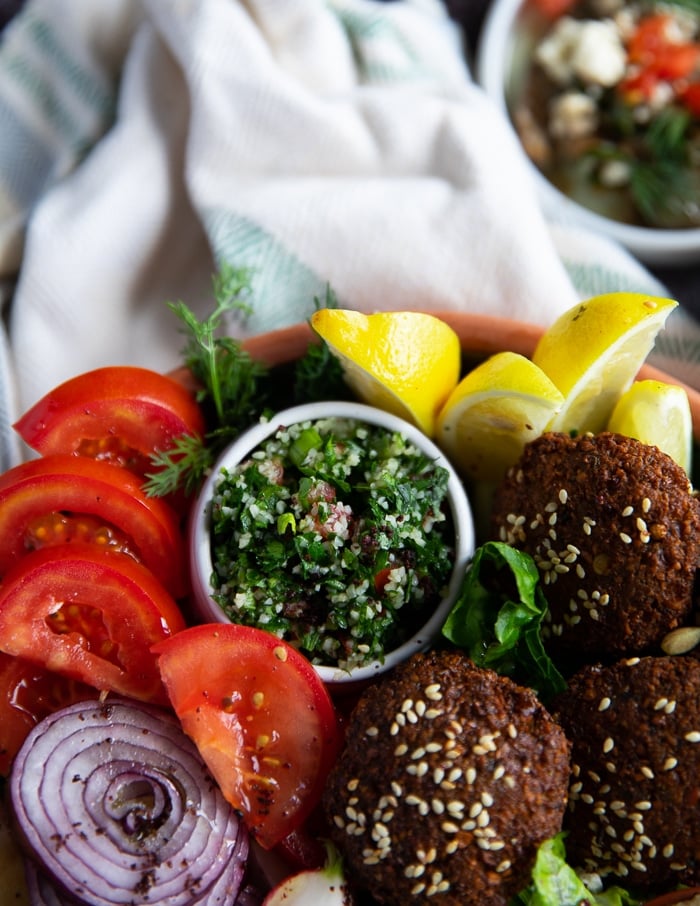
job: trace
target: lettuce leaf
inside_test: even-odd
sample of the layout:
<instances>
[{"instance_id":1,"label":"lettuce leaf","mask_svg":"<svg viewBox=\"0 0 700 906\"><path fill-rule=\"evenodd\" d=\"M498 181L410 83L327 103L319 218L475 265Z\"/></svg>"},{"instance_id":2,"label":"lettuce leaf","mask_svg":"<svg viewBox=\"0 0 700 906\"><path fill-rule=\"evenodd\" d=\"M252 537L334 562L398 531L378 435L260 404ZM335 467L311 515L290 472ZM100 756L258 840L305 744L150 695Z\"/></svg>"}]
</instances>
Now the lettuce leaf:
<instances>
[{"instance_id":1,"label":"lettuce leaf","mask_svg":"<svg viewBox=\"0 0 700 906\"><path fill-rule=\"evenodd\" d=\"M566 689L566 683L542 643L541 625L547 611L547 603L539 582L539 572L531 556L503 542L487 542L478 548L467 572L459 595L442 629L443 635L457 646L465 650L477 665L489 668L530 686L544 699Z\"/></svg>"},{"instance_id":2,"label":"lettuce leaf","mask_svg":"<svg viewBox=\"0 0 700 906\"><path fill-rule=\"evenodd\" d=\"M567 862L564 841L564 832L540 844L532 874L532 884L511 901L510 906L591 906L638 906L641 902L622 887L612 886L605 890L592 890L593 885L587 886L584 881Z\"/></svg>"}]
</instances>

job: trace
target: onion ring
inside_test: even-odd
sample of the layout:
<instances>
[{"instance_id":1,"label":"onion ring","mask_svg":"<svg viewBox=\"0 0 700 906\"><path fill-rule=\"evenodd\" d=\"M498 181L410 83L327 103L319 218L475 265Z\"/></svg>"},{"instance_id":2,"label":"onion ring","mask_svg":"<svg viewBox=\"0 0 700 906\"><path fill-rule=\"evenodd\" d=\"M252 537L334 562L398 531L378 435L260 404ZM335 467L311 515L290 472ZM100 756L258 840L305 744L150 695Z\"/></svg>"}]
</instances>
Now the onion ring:
<instances>
[{"instance_id":1,"label":"onion ring","mask_svg":"<svg viewBox=\"0 0 700 906\"><path fill-rule=\"evenodd\" d=\"M107 702L80 702L48 716L33 728L15 758L10 778L10 794L17 825L29 850L45 874L72 897L91 906L139 906L184 906L235 903L243 878L250 846L247 831L212 779L197 750L171 713L143 703L110 698Z\"/></svg>"}]
</instances>

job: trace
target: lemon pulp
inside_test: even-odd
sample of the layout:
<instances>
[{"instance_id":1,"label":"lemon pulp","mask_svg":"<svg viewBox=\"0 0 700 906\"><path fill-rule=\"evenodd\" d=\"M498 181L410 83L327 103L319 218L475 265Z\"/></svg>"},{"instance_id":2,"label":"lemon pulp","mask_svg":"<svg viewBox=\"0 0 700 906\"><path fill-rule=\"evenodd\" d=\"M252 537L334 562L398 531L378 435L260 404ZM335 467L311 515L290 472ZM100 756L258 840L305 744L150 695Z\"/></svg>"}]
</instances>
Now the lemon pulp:
<instances>
[{"instance_id":1,"label":"lemon pulp","mask_svg":"<svg viewBox=\"0 0 700 906\"><path fill-rule=\"evenodd\" d=\"M459 379L461 360L460 341L455 331L445 322L430 314L410 311L392 311L369 314L343 309L320 309L311 316L311 326L328 345L341 364L346 382L361 401L393 413L414 424L430 437L434 435L437 414Z\"/></svg>"},{"instance_id":2,"label":"lemon pulp","mask_svg":"<svg viewBox=\"0 0 700 906\"><path fill-rule=\"evenodd\" d=\"M689 473L691 468L693 435L691 411L687 393L682 387L654 380L635 381L620 398L613 411L607 426L610 431L636 438L644 443L655 445L670 456Z\"/></svg>"},{"instance_id":3,"label":"lemon pulp","mask_svg":"<svg viewBox=\"0 0 700 906\"><path fill-rule=\"evenodd\" d=\"M466 480L496 482L519 457L525 444L541 434L563 403L563 396L550 379L530 359L513 352L502 352L491 357L468 373L453 391L438 416L436 440Z\"/></svg>"},{"instance_id":4,"label":"lemon pulp","mask_svg":"<svg viewBox=\"0 0 700 906\"><path fill-rule=\"evenodd\" d=\"M569 309L544 333L535 350L532 359L549 377L564 396L564 403L548 426L549 430L580 433L588 431L595 433L604 429L619 397L631 384L649 353L668 316L678 304L675 300L641 294L620 292L596 296Z\"/></svg>"}]
</instances>

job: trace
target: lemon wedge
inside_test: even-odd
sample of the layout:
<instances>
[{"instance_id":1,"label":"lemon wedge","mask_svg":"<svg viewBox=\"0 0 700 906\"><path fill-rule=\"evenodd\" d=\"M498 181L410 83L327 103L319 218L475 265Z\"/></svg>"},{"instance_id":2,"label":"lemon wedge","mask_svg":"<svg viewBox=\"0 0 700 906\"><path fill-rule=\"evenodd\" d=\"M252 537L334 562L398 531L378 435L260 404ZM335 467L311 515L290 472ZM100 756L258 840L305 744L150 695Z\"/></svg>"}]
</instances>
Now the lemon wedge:
<instances>
[{"instance_id":1,"label":"lemon wedge","mask_svg":"<svg viewBox=\"0 0 700 906\"><path fill-rule=\"evenodd\" d=\"M588 431L595 433L604 429L619 397L631 384L653 345L668 316L678 304L675 300L641 294L620 292L596 296L573 307L560 316L543 335L536 348L532 359L548 376L564 395L564 404L548 427L549 430L582 433Z\"/></svg>"},{"instance_id":2,"label":"lemon wedge","mask_svg":"<svg viewBox=\"0 0 700 906\"><path fill-rule=\"evenodd\" d=\"M685 390L680 386L655 380L641 380L635 382L620 398L613 411L607 426L608 430L635 438L645 443L655 445L670 456L689 473L691 468L693 436L692 418L688 396Z\"/></svg>"},{"instance_id":3,"label":"lemon wedge","mask_svg":"<svg viewBox=\"0 0 700 906\"><path fill-rule=\"evenodd\" d=\"M392 311L369 314L343 309L320 309L310 317L311 326L340 361L346 382L361 401L390 412L414 424L430 437L434 436L436 415L459 380L461 362L461 349L458 335L447 323L430 314L410 311Z\"/></svg>"},{"instance_id":4,"label":"lemon wedge","mask_svg":"<svg viewBox=\"0 0 700 906\"><path fill-rule=\"evenodd\" d=\"M466 480L489 482L500 481L509 467L518 459L526 443L540 435L564 402L564 397L551 380L530 359L513 352L496 353L468 373L452 392L438 416L436 441Z\"/></svg>"}]
</instances>

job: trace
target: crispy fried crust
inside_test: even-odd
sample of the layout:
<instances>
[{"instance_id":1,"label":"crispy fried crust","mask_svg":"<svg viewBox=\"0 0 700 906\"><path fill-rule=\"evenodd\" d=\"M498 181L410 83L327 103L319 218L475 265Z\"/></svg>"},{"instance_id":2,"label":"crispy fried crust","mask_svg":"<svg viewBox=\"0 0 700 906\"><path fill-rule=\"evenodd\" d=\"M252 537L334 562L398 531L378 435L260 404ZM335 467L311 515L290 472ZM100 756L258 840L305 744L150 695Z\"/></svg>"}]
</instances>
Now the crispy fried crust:
<instances>
[{"instance_id":1,"label":"crispy fried crust","mask_svg":"<svg viewBox=\"0 0 700 906\"><path fill-rule=\"evenodd\" d=\"M627 887L662 885L669 889L679 883L700 884L700 661L686 657L648 657L626 659L608 667L586 666L573 677L567 690L552 707L573 744L570 801L565 821L567 854L571 863L589 871L618 876Z\"/></svg>"},{"instance_id":2,"label":"crispy fried crust","mask_svg":"<svg viewBox=\"0 0 700 906\"><path fill-rule=\"evenodd\" d=\"M331 774L323 802L335 842L343 855L351 877L384 904L402 904L409 898L444 906L502 906L527 883L538 843L559 831L566 802L569 771L569 742L532 692L491 671L478 668L460 653L433 652L414 656L387 679L366 690L350 718L345 749Z\"/></svg>"},{"instance_id":3,"label":"crispy fried crust","mask_svg":"<svg viewBox=\"0 0 700 906\"><path fill-rule=\"evenodd\" d=\"M700 502L692 493L686 473L672 459L658 449L627 437L607 433L572 438L564 434L547 433L529 444L496 493L491 535L533 555L541 574L551 613L543 632L552 653L584 652L588 661L656 651L664 634L686 621L692 610L693 585L700 551Z\"/></svg>"}]
</instances>

